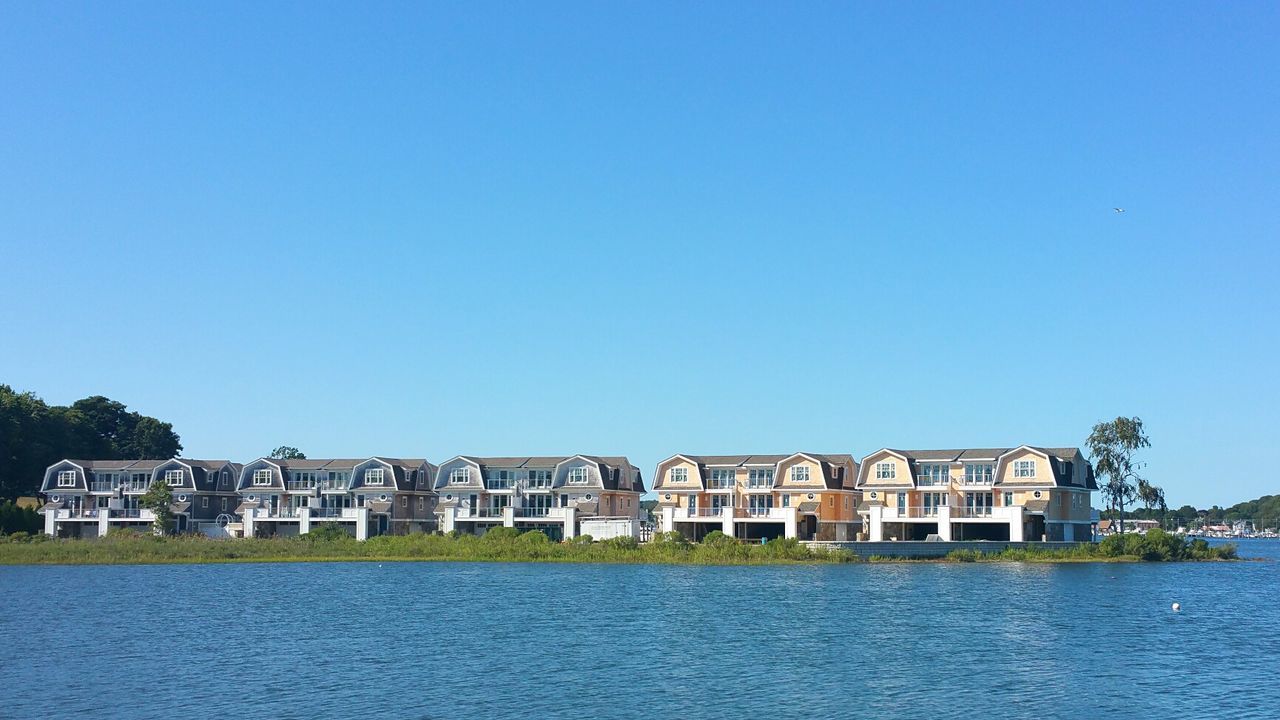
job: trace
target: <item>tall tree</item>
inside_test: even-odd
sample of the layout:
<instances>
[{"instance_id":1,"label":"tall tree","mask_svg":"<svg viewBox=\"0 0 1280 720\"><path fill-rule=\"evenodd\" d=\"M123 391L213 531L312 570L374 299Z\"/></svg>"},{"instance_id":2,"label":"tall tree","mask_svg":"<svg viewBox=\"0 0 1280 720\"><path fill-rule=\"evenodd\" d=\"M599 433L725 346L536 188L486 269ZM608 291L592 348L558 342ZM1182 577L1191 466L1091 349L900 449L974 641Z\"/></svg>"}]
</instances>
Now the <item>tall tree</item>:
<instances>
[{"instance_id":1,"label":"tall tree","mask_svg":"<svg viewBox=\"0 0 1280 720\"><path fill-rule=\"evenodd\" d=\"M171 505L173 501L172 490L164 479L156 479L151 482L147 490L137 501L140 508L151 510L155 517L153 525L157 534L164 534L173 520Z\"/></svg>"},{"instance_id":2,"label":"tall tree","mask_svg":"<svg viewBox=\"0 0 1280 720\"><path fill-rule=\"evenodd\" d=\"M1138 498L1138 483L1142 481L1138 472L1144 466L1134 458L1137 450L1150 446L1150 441L1145 433L1142 420L1136 416L1131 418L1117 417L1114 421L1097 423L1086 442L1096 474L1104 479L1101 490L1113 509L1118 509L1119 532L1123 533L1125 505Z\"/></svg>"},{"instance_id":3,"label":"tall tree","mask_svg":"<svg viewBox=\"0 0 1280 720\"><path fill-rule=\"evenodd\" d=\"M8 385L0 384L0 500L37 492L46 467L62 458L93 459L164 459L178 455L182 448L180 440L170 424L127 410L124 404L102 396L94 396L77 401L70 406L50 406L32 392L18 393Z\"/></svg>"},{"instance_id":4,"label":"tall tree","mask_svg":"<svg viewBox=\"0 0 1280 720\"><path fill-rule=\"evenodd\" d=\"M298 448L290 446L280 446L273 450L270 457L276 459L306 459L305 454L301 452Z\"/></svg>"}]
</instances>

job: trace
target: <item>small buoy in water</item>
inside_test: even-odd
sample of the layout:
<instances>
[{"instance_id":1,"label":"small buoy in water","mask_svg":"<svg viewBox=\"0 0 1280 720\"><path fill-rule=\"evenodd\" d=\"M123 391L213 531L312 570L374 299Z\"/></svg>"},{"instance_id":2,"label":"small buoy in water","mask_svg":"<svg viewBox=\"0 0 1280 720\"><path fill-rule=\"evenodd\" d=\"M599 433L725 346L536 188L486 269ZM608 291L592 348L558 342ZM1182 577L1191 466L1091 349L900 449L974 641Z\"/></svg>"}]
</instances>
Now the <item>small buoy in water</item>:
<instances>
[{"instance_id":1,"label":"small buoy in water","mask_svg":"<svg viewBox=\"0 0 1280 720\"><path fill-rule=\"evenodd\" d=\"M1180 612L1181 608L1181 607L1180 603L1174 602L1172 605L1172 610L1175 612Z\"/></svg>"}]
</instances>

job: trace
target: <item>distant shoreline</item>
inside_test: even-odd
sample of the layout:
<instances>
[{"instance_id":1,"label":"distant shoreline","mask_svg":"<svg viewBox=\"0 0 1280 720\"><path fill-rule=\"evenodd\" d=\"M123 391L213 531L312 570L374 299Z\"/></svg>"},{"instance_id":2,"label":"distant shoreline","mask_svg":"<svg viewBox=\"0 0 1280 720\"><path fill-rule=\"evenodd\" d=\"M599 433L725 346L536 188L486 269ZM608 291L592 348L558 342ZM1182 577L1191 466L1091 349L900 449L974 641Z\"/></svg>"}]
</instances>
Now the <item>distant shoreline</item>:
<instances>
[{"instance_id":1,"label":"distant shoreline","mask_svg":"<svg viewBox=\"0 0 1280 720\"><path fill-rule=\"evenodd\" d=\"M1011 562L1051 563L1238 560L1234 547L1188 542L1173 535L1149 541L1142 536L1065 548L1029 547L983 552L967 548L953 550L943 557L916 558L873 555L866 558L850 551L810 547L793 540L778 540L763 544L744 544L732 540L697 544L674 540L638 544L630 539L553 543L540 533L488 537L432 535L383 536L360 542L347 538L320 538L316 537L232 539L123 535L94 540L32 538L0 541L0 565L124 565L310 562L522 562L604 564L700 565L799 565L863 563L978 563Z\"/></svg>"}]
</instances>

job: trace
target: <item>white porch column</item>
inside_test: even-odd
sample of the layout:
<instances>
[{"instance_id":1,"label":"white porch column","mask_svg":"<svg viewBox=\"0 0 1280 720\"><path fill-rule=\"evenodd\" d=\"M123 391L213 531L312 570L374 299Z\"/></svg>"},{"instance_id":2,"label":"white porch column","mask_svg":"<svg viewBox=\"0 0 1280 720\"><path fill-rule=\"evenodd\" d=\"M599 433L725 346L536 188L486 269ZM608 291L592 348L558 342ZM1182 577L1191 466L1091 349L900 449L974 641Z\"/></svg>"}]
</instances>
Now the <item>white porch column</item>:
<instances>
[{"instance_id":1,"label":"white porch column","mask_svg":"<svg viewBox=\"0 0 1280 720\"><path fill-rule=\"evenodd\" d=\"M356 510L356 540L363 541L368 539L369 509L366 507L358 507Z\"/></svg>"},{"instance_id":2,"label":"white porch column","mask_svg":"<svg viewBox=\"0 0 1280 720\"><path fill-rule=\"evenodd\" d=\"M784 538L789 539L794 539L798 537L798 510L795 508L784 508Z\"/></svg>"},{"instance_id":3,"label":"white porch column","mask_svg":"<svg viewBox=\"0 0 1280 720\"><path fill-rule=\"evenodd\" d=\"M106 537L109 531L109 518L110 512L109 508L99 508L98 511L97 527L99 537Z\"/></svg>"},{"instance_id":4,"label":"white porch column","mask_svg":"<svg viewBox=\"0 0 1280 720\"><path fill-rule=\"evenodd\" d=\"M674 519L676 508L671 506L665 506L661 508L660 527L660 531L664 533L674 531Z\"/></svg>"},{"instance_id":5,"label":"white porch column","mask_svg":"<svg viewBox=\"0 0 1280 720\"><path fill-rule=\"evenodd\" d=\"M951 508L948 504L937 507L938 533L943 541L952 541L951 516Z\"/></svg>"},{"instance_id":6,"label":"white porch column","mask_svg":"<svg viewBox=\"0 0 1280 720\"><path fill-rule=\"evenodd\" d=\"M299 535L309 534L311 523L310 507L300 507L298 510L298 519Z\"/></svg>"},{"instance_id":7,"label":"white porch column","mask_svg":"<svg viewBox=\"0 0 1280 720\"><path fill-rule=\"evenodd\" d=\"M514 506L508 505L503 508L502 518L504 527L515 528L514 519L514 514L515 510Z\"/></svg>"},{"instance_id":8,"label":"white porch column","mask_svg":"<svg viewBox=\"0 0 1280 720\"><path fill-rule=\"evenodd\" d=\"M1022 506L1014 506L1010 508L1011 513L1009 521L1010 525L1010 540L1014 542L1024 542L1024 527L1023 510Z\"/></svg>"},{"instance_id":9,"label":"white porch column","mask_svg":"<svg viewBox=\"0 0 1280 720\"><path fill-rule=\"evenodd\" d=\"M242 520L244 537L251 538L255 536L255 526L254 517L256 512L256 508L250 508L245 511Z\"/></svg>"},{"instance_id":10,"label":"white porch column","mask_svg":"<svg viewBox=\"0 0 1280 720\"><path fill-rule=\"evenodd\" d=\"M730 537L735 537L734 518L734 509L730 507L721 507L722 519L722 523L721 532Z\"/></svg>"},{"instance_id":11,"label":"white porch column","mask_svg":"<svg viewBox=\"0 0 1280 720\"><path fill-rule=\"evenodd\" d=\"M445 533L452 532L455 528L455 519L456 507L450 506L445 506L441 515L441 531Z\"/></svg>"},{"instance_id":12,"label":"white porch column","mask_svg":"<svg viewBox=\"0 0 1280 720\"><path fill-rule=\"evenodd\" d=\"M45 510L44 526L44 534L51 536L56 536L56 516L57 510L53 508L49 508Z\"/></svg>"},{"instance_id":13,"label":"white porch column","mask_svg":"<svg viewBox=\"0 0 1280 720\"><path fill-rule=\"evenodd\" d=\"M563 507L564 515L564 540L569 540L576 537L576 507Z\"/></svg>"},{"instance_id":14,"label":"white porch column","mask_svg":"<svg viewBox=\"0 0 1280 720\"><path fill-rule=\"evenodd\" d=\"M883 535L882 516L884 508L882 505L872 505L868 507L869 540L875 542L879 542L883 541Z\"/></svg>"}]
</instances>

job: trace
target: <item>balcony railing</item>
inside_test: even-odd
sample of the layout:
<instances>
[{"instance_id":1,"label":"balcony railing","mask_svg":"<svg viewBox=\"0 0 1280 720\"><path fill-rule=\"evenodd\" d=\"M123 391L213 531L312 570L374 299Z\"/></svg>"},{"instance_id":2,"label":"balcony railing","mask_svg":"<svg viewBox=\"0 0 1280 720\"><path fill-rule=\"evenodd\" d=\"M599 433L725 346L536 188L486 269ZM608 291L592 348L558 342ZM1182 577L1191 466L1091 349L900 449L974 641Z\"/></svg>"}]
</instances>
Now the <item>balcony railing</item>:
<instances>
[{"instance_id":1,"label":"balcony railing","mask_svg":"<svg viewBox=\"0 0 1280 720\"><path fill-rule=\"evenodd\" d=\"M357 513L357 508L343 507L313 507L310 514L312 518L343 518L352 519L356 517Z\"/></svg>"},{"instance_id":2,"label":"balcony railing","mask_svg":"<svg viewBox=\"0 0 1280 720\"><path fill-rule=\"evenodd\" d=\"M754 518L765 518L784 519L786 509L774 507L748 506L749 507L738 509L742 516Z\"/></svg>"},{"instance_id":3,"label":"balcony railing","mask_svg":"<svg viewBox=\"0 0 1280 720\"><path fill-rule=\"evenodd\" d=\"M559 515L555 511L559 508L549 507L530 506L528 507L519 507L515 509L515 517L547 517L553 514Z\"/></svg>"},{"instance_id":4,"label":"balcony railing","mask_svg":"<svg viewBox=\"0 0 1280 720\"><path fill-rule=\"evenodd\" d=\"M145 482L138 482L130 481L123 484L122 486L125 492L144 492L147 490L149 483Z\"/></svg>"},{"instance_id":5,"label":"balcony railing","mask_svg":"<svg viewBox=\"0 0 1280 720\"><path fill-rule=\"evenodd\" d=\"M749 490L768 490L773 488L773 485L771 481L757 480L750 480L745 484L745 488Z\"/></svg>"},{"instance_id":6,"label":"balcony railing","mask_svg":"<svg viewBox=\"0 0 1280 720\"><path fill-rule=\"evenodd\" d=\"M709 490L729 490L734 489L736 485L733 480L716 480L709 480L707 486Z\"/></svg>"},{"instance_id":7,"label":"balcony railing","mask_svg":"<svg viewBox=\"0 0 1280 720\"><path fill-rule=\"evenodd\" d=\"M512 488L514 483L511 479L486 479L484 482L485 489L490 490L507 490Z\"/></svg>"},{"instance_id":8,"label":"balcony railing","mask_svg":"<svg viewBox=\"0 0 1280 720\"><path fill-rule=\"evenodd\" d=\"M922 487L946 487L950 485L951 479L947 477L922 476L918 478L917 486Z\"/></svg>"},{"instance_id":9,"label":"balcony railing","mask_svg":"<svg viewBox=\"0 0 1280 720\"><path fill-rule=\"evenodd\" d=\"M93 481L90 488L92 492L111 492L117 489L121 484L117 481Z\"/></svg>"},{"instance_id":10,"label":"balcony railing","mask_svg":"<svg viewBox=\"0 0 1280 720\"><path fill-rule=\"evenodd\" d=\"M951 512L952 517L965 518L976 518L993 517L994 513L994 508L990 506L958 506L953 508Z\"/></svg>"},{"instance_id":11,"label":"balcony railing","mask_svg":"<svg viewBox=\"0 0 1280 720\"><path fill-rule=\"evenodd\" d=\"M286 486L288 490L293 491L314 490L318 485L317 481L313 480L289 480Z\"/></svg>"},{"instance_id":12,"label":"balcony railing","mask_svg":"<svg viewBox=\"0 0 1280 720\"><path fill-rule=\"evenodd\" d=\"M340 481L322 481L318 486L322 492L347 492L349 483Z\"/></svg>"},{"instance_id":13,"label":"balcony railing","mask_svg":"<svg viewBox=\"0 0 1280 720\"><path fill-rule=\"evenodd\" d=\"M726 510L731 510L731 508L723 507L701 507L697 508L685 508L685 517L690 518L717 517L722 517Z\"/></svg>"}]
</instances>

